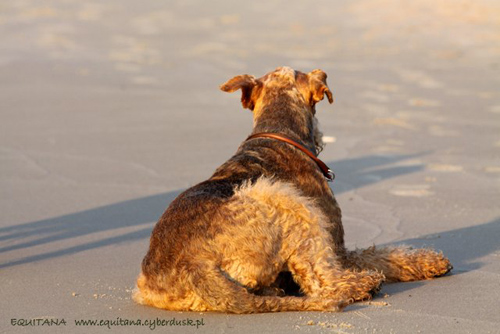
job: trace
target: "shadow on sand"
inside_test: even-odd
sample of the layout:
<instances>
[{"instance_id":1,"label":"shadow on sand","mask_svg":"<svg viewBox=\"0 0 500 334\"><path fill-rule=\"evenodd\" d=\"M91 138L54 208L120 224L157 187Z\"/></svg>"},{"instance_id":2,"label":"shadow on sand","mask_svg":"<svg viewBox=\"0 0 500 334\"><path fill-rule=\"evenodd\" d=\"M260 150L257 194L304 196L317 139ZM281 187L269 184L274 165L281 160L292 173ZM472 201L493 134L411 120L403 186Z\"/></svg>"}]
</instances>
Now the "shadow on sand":
<instances>
[{"instance_id":1,"label":"shadow on sand","mask_svg":"<svg viewBox=\"0 0 500 334\"><path fill-rule=\"evenodd\" d=\"M0 253L12 252L10 261L0 264L0 268L9 267L77 253L91 249L148 238L151 232L152 226L168 205L182 190L135 199L48 219L0 228ZM423 155L423 153L414 155L376 156L368 156L331 162L330 164L342 181L334 185L335 194L338 194L392 178L422 170L422 165L395 166L391 165ZM435 247L445 250L447 255L452 255L455 265L465 266L471 270L481 265L480 263L471 264L470 261L500 249L498 241L500 226L500 219L482 225L455 230L440 234L441 238L433 241ZM92 235L96 235L95 240L74 246L63 248L55 245L56 242L73 238L77 244L78 239ZM430 236L415 239L401 241L416 246L430 244ZM50 250L38 254L30 248L43 245ZM133 232L124 232L119 230L128 227L135 227ZM24 254L16 258L16 252ZM478 244L477 240L487 240ZM106 237L99 236L103 231Z\"/></svg>"}]
</instances>

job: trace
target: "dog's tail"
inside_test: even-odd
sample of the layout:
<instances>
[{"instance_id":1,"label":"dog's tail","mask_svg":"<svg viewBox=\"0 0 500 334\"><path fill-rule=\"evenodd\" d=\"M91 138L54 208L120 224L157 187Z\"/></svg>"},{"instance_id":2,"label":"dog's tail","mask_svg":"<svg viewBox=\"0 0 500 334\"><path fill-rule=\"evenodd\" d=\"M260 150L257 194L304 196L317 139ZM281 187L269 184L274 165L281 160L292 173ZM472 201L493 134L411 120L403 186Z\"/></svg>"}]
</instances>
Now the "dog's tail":
<instances>
[{"instance_id":1,"label":"dog's tail","mask_svg":"<svg viewBox=\"0 0 500 334\"><path fill-rule=\"evenodd\" d=\"M387 282L424 280L442 276L446 274L454 268L448 259L442 253L426 248L414 249L405 246L377 248L373 246L363 250L350 251L346 253L345 260L346 267L356 270L375 270L381 272L385 275Z\"/></svg>"},{"instance_id":2,"label":"dog's tail","mask_svg":"<svg viewBox=\"0 0 500 334\"><path fill-rule=\"evenodd\" d=\"M141 274L138 280L138 288L134 292L133 299L140 304L145 304L165 309L181 311L210 311L234 313L253 313L299 311L326 311L335 312L340 311L348 304L342 301L317 297L302 297L288 296L284 297L272 296L261 296L250 293L247 289L227 277L215 266L205 264L197 267L195 271L190 271L184 289L190 290L195 293L187 298L172 295L168 290L173 291L175 287L163 290L153 290L146 288L147 284L145 275Z\"/></svg>"}]
</instances>

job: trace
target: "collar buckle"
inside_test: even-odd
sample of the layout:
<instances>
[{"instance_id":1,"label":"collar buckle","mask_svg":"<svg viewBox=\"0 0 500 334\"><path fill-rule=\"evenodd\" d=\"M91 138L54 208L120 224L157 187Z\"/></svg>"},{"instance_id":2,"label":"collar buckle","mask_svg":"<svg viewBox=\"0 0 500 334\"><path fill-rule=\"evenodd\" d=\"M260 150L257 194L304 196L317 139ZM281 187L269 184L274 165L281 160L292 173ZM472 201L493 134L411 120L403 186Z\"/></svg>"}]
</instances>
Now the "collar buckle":
<instances>
[{"instance_id":1,"label":"collar buckle","mask_svg":"<svg viewBox=\"0 0 500 334\"><path fill-rule=\"evenodd\" d=\"M328 182L332 182L334 181L336 176L334 172L332 171L334 170L328 169L327 175L325 175L325 179L326 178Z\"/></svg>"}]
</instances>

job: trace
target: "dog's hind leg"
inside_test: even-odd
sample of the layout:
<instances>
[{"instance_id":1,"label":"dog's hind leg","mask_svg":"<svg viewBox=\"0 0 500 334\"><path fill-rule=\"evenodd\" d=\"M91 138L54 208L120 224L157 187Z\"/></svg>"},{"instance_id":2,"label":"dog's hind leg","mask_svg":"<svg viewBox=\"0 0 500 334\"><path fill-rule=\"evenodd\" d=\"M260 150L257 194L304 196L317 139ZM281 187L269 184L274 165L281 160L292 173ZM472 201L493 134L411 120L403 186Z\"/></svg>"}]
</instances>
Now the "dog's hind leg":
<instances>
[{"instance_id":1,"label":"dog's hind leg","mask_svg":"<svg viewBox=\"0 0 500 334\"><path fill-rule=\"evenodd\" d=\"M302 293L309 297L317 297L336 300L340 303L350 302L371 298L372 294L377 291L384 278L382 274L375 272L357 272L344 269L338 257L332 248L332 240L327 227L327 219L318 206L311 200L303 195L291 185L278 182L273 183L265 179L261 179L253 185L242 188L238 193L239 198L238 207L243 209L241 216L247 216L258 217L259 225L255 224L255 231L264 231L264 226L269 226L265 232L258 232L259 239L252 243L246 242L253 247L264 244L273 245L279 240L280 248L273 261L265 261L268 265L259 265L257 272L262 273L273 264L280 264L275 270L276 275L268 275L267 278L272 277L272 281L266 282L266 286L274 281L278 273L282 269L281 262L276 259L283 259L283 263L292 274L295 281L300 287ZM251 280L241 278L237 280L247 286L251 286ZM273 235L271 226L279 230L275 237L269 239L268 235ZM249 264L256 264L250 259L245 259L237 262ZM245 219L245 226L251 226L254 219ZM259 254L271 254L270 249L263 250ZM238 277L235 270L230 272L232 277ZM243 239L235 244L244 247ZM250 238L251 231L245 234L245 239ZM250 213L244 215L245 210ZM247 278L252 276L245 274ZM266 281L261 278L260 282ZM249 250L243 253L250 253Z\"/></svg>"},{"instance_id":2,"label":"dog's hind leg","mask_svg":"<svg viewBox=\"0 0 500 334\"><path fill-rule=\"evenodd\" d=\"M340 311L346 304L337 300L318 297L299 297L289 296L285 297L271 296L261 296L250 293L247 289L228 277L213 263L205 261L190 266L189 282L192 289L203 302L203 304L209 306L208 311L214 311L236 313L252 313L269 312L292 311Z\"/></svg>"},{"instance_id":3,"label":"dog's hind leg","mask_svg":"<svg viewBox=\"0 0 500 334\"><path fill-rule=\"evenodd\" d=\"M405 246L377 248L373 246L363 250L346 251L343 261L346 268L353 270L374 270L382 272L386 277L387 281L391 282L402 281L411 281L429 279L445 275L453 268L449 260L441 253L428 248L414 249Z\"/></svg>"},{"instance_id":4,"label":"dog's hind leg","mask_svg":"<svg viewBox=\"0 0 500 334\"><path fill-rule=\"evenodd\" d=\"M341 311L347 304L336 300L319 297L298 297L288 296L284 297L272 296L261 296L250 293L247 289L227 277L215 265L210 265L206 263L188 266L191 268L186 281L182 282L184 293L176 286L171 286L167 289L151 289L150 285L155 286L157 280L153 278L148 279L154 281L149 283L147 278L144 274L140 275L137 282L137 287L134 291L133 298L137 303L174 311L193 311L204 312L208 311L238 313L252 313L294 311L327 311L334 312Z\"/></svg>"}]
</instances>

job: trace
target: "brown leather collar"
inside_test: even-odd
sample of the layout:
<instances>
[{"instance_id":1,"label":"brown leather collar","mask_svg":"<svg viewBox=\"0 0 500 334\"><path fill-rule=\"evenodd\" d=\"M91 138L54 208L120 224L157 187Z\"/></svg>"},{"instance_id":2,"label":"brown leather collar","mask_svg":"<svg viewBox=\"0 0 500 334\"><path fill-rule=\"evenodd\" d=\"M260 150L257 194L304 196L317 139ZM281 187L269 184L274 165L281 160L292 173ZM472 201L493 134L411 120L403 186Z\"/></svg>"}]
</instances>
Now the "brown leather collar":
<instances>
[{"instance_id":1,"label":"brown leather collar","mask_svg":"<svg viewBox=\"0 0 500 334\"><path fill-rule=\"evenodd\" d=\"M297 148L303 152L311 158L318 166L321 170L328 182L332 182L335 178L334 172L322 161L314 154L308 149L302 145L282 135L273 133L257 133L250 136L246 139L247 141L252 139L259 138L270 138L279 140L287 143Z\"/></svg>"}]
</instances>

